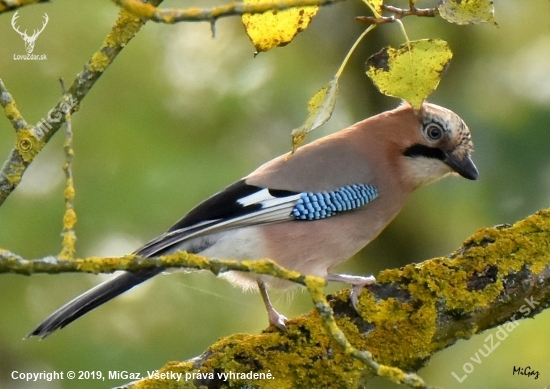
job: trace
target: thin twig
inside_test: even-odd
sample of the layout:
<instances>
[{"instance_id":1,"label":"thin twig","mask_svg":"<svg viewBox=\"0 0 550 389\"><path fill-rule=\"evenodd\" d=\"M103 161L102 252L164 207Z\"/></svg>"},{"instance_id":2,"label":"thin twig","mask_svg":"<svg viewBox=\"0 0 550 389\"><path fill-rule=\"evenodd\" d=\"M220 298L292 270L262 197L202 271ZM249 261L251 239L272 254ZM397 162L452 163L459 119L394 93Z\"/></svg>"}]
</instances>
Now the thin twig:
<instances>
[{"instance_id":1,"label":"thin twig","mask_svg":"<svg viewBox=\"0 0 550 389\"><path fill-rule=\"evenodd\" d=\"M94 54L73 82L68 91L58 102L34 127L28 126L19 131L16 145L9 155L0 171L0 206L19 184L26 169L51 138L61 127L65 120L66 113L75 113L80 107L80 103L117 56L146 22L137 20L132 14L122 10L100 49ZM154 4L159 4L160 0L153 0Z\"/></svg>"},{"instance_id":2,"label":"thin twig","mask_svg":"<svg viewBox=\"0 0 550 389\"><path fill-rule=\"evenodd\" d=\"M388 16L383 16L379 17L371 16L359 16L355 18L355 19L365 23L372 24L377 24L392 23L403 18L407 16L430 17L434 17L438 15L438 12L436 8L428 8L422 9L414 7L414 2L410 1L410 9L403 9L392 6L386 5L382 5L382 9L393 14L394 15Z\"/></svg>"},{"instance_id":3,"label":"thin twig","mask_svg":"<svg viewBox=\"0 0 550 389\"><path fill-rule=\"evenodd\" d=\"M59 257L63 259L74 259L76 235L74 229L77 219L74 209L74 203L75 191L72 172L72 164L74 155L71 113L68 110L65 115L65 140L64 144L65 164L63 165L66 181L66 187L64 192L65 206L65 211L63 219L62 244L62 250ZM66 93L64 82L60 79L63 94Z\"/></svg>"},{"instance_id":4,"label":"thin twig","mask_svg":"<svg viewBox=\"0 0 550 389\"><path fill-rule=\"evenodd\" d=\"M8 11L17 9L26 5L50 1L48 0L0 0L0 14Z\"/></svg>"},{"instance_id":5,"label":"thin twig","mask_svg":"<svg viewBox=\"0 0 550 389\"><path fill-rule=\"evenodd\" d=\"M208 22L213 23L218 19L224 17L237 16L245 14L252 14L263 13L269 11L277 11L291 8L309 6L323 6L344 1L346 0L283 0L267 1L255 4L239 2L235 2L207 9L199 8L173 9L160 9L150 4L145 4L138 0L112 0L118 5L129 12L143 19L150 20L157 22L172 24L179 22Z\"/></svg>"},{"instance_id":6,"label":"thin twig","mask_svg":"<svg viewBox=\"0 0 550 389\"><path fill-rule=\"evenodd\" d=\"M407 16L430 17L435 17L438 13L437 8L427 8L423 9L414 7L407 9L403 9L392 6L386 5L382 5L383 10L384 10L395 14L396 18L402 18Z\"/></svg>"},{"instance_id":7,"label":"thin twig","mask_svg":"<svg viewBox=\"0 0 550 389\"><path fill-rule=\"evenodd\" d=\"M16 104L12 96L9 92L1 79L0 80L0 105L4 108L4 112L5 116L9 119L12 125L16 132L24 128L28 128L29 126L25 119L23 117L18 109Z\"/></svg>"}]
</instances>

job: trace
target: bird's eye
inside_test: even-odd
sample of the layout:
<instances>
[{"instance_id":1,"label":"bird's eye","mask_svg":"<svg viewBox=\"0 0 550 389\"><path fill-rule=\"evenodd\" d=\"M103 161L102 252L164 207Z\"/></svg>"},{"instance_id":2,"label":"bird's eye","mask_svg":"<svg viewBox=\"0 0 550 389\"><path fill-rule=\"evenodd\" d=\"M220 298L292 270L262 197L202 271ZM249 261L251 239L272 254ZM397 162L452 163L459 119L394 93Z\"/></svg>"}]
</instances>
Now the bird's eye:
<instances>
[{"instance_id":1,"label":"bird's eye","mask_svg":"<svg viewBox=\"0 0 550 389\"><path fill-rule=\"evenodd\" d=\"M430 123L425 129L425 133L426 133L429 139L435 141L440 139L443 135L443 130L440 125L434 123Z\"/></svg>"}]
</instances>

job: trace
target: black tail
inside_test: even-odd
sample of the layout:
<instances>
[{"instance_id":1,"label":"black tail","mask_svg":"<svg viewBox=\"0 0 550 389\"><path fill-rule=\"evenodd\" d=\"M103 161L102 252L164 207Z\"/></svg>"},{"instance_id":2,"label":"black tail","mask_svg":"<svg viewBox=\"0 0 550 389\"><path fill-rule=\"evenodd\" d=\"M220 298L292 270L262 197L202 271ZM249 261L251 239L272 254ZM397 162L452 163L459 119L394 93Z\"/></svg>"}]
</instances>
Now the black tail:
<instances>
[{"instance_id":1,"label":"black tail","mask_svg":"<svg viewBox=\"0 0 550 389\"><path fill-rule=\"evenodd\" d=\"M56 330L64 327L88 312L128 290L165 270L164 268L153 268L132 272L127 272L119 276L100 284L75 298L54 312L30 333L26 337L37 336L44 338Z\"/></svg>"},{"instance_id":2,"label":"black tail","mask_svg":"<svg viewBox=\"0 0 550 389\"><path fill-rule=\"evenodd\" d=\"M131 272L126 272L91 289L75 298L54 312L25 337L39 336L43 339L53 332L64 327L85 314L141 283L163 272L166 268L159 267ZM179 250L185 250L196 253L192 246L187 246L183 243L190 233L196 232L197 229L192 226L188 228L183 227L175 229L181 224L181 220L167 232L152 240L133 253L141 257L159 256ZM199 246L205 248L204 243Z\"/></svg>"}]
</instances>

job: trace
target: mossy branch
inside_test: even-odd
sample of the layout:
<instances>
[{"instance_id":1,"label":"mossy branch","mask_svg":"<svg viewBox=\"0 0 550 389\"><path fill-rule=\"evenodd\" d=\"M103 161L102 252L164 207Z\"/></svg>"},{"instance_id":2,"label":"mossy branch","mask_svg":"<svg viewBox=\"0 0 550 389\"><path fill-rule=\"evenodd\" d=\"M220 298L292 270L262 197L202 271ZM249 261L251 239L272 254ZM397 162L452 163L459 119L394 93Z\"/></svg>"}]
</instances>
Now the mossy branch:
<instances>
[{"instance_id":1,"label":"mossy branch","mask_svg":"<svg viewBox=\"0 0 550 389\"><path fill-rule=\"evenodd\" d=\"M511 226L500 226L479 230L465 242L464 246L449 256L382 272L378 277L378 283L364 290L359 303L360 315L351 307L347 290L327 298L336 319L336 323L356 349L369 350L377 361L409 371L416 371L426 363L433 354L453 344L460 339L467 339L477 333L500 326L502 331L511 332L519 323L517 319L533 317L550 305L550 211L542 211ZM371 375L360 361L349 357L325 330L318 311L313 311L289 321L287 333L270 328L258 335L237 334L222 339L211 346L201 355L188 361L168 363L154 375L123 387L128 389L163 388L217 388L225 384L232 387L281 388L310 387L355 388L368 381ZM263 379L247 379L255 373ZM392 374L391 368L384 367L388 376ZM223 375L232 372L233 378Z\"/></svg>"},{"instance_id":2,"label":"mossy branch","mask_svg":"<svg viewBox=\"0 0 550 389\"><path fill-rule=\"evenodd\" d=\"M0 1L0 14L9 11L17 9L27 5L50 1L48 0L12 0L8 1Z\"/></svg>"},{"instance_id":3,"label":"mossy branch","mask_svg":"<svg viewBox=\"0 0 550 389\"><path fill-rule=\"evenodd\" d=\"M249 382L259 388L312 387L351 388L375 375L384 376L412 387L428 387L416 376L402 371L416 371L426 363L433 354L453 344L460 339L467 339L477 333L502 325L502 330L510 332L519 324L518 319L532 317L550 305L550 211L545 209L511 226L500 226L479 230L467 240L461 248L447 257L436 258L402 268L386 270L379 275L377 284L366 288L359 301L359 315L350 304L348 291L343 291L325 299L322 293L323 280L283 269L269 260L243 261L212 260L183 252L158 258L139 258L132 255L119 258L88 258L69 261L51 257L33 261L26 260L6 251L0 251L0 273L25 274L71 272L108 273L118 270L137 270L154 266L208 269L217 274L230 270L249 271L285 278L305 286L311 293L317 310L289 321L287 333L270 328L260 335L234 335L220 340L200 356L189 361L169 363L159 373L191 374L176 387L216 387L223 379L216 373L271 373L272 379L252 380L233 378L232 384ZM174 387L174 380L160 375L131 384L128 388L153 388ZM213 378L207 375L198 377L197 372L214 374Z\"/></svg>"},{"instance_id":4,"label":"mossy branch","mask_svg":"<svg viewBox=\"0 0 550 389\"><path fill-rule=\"evenodd\" d=\"M74 229L77 219L76 213L74 207L75 189L72 170L74 156L72 123L70 111L65 113L65 139L64 146L65 162L63 166L63 170L65 174L66 184L64 193L65 203L65 211L63 219L62 244L62 250L59 256L62 259L74 259L76 236ZM60 79L62 93L66 93L63 79Z\"/></svg>"},{"instance_id":5,"label":"mossy branch","mask_svg":"<svg viewBox=\"0 0 550 389\"><path fill-rule=\"evenodd\" d=\"M67 113L71 114L78 111L81 102L107 68L145 23L122 9L115 23L98 51L94 53L82 71L78 74L70 87L53 108L46 113L35 126L27 124L17 107L13 98L0 78L0 102L5 112L16 132L16 141L0 172L0 206L20 182L25 171L49 140L61 127L64 122ZM158 6L161 1L155 0L151 2Z\"/></svg>"},{"instance_id":6,"label":"mossy branch","mask_svg":"<svg viewBox=\"0 0 550 389\"><path fill-rule=\"evenodd\" d=\"M346 0L282 0L266 1L254 4L237 1L207 9L197 8L173 9L161 9L149 4L145 4L138 0L114 0L115 3L124 9L141 18L158 22L171 24L179 22L208 22L213 23L220 18L225 17L262 13L269 11L277 11L291 8L307 6L323 6L344 1Z\"/></svg>"},{"instance_id":7,"label":"mossy branch","mask_svg":"<svg viewBox=\"0 0 550 389\"><path fill-rule=\"evenodd\" d=\"M302 285L307 288L328 332L345 353L365 363L376 376L385 376L398 383L403 383L419 388L427 388L422 379L414 374L408 374L399 369L381 365L375 361L369 351L361 351L353 347L336 323L333 312L325 298L323 290L326 283L325 279L304 275L281 267L271 260L243 260L245 261L211 259L185 252L180 252L156 258L143 258L132 255L119 258L92 258L69 260L53 257L30 261L22 258L5 250L0 250L0 273L9 272L19 274L54 273L69 272L108 273L118 270L138 270L155 266L165 268L184 267L192 269L209 270L217 275L228 271L251 272L285 279Z\"/></svg>"},{"instance_id":8,"label":"mossy branch","mask_svg":"<svg viewBox=\"0 0 550 389\"><path fill-rule=\"evenodd\" d=\"M109 274L119 270L134 271L156 267L173 268L185 268L201 270L210 270L216 275L230 270L272 275L276 277L281 277L305 286L305 277L296 272L292 272L276 265L273 261L267 260L243 261L210 259L202 256L184 252L180 252L159 257L146 258L133 255L128 255L121 257L91 257L80 259L72 259L68 260L53 256L32 260L28 260L6 250L0 248L0 273L8 273L25 275L42 274L74 273Z\"/></svg>"}]
</instances>

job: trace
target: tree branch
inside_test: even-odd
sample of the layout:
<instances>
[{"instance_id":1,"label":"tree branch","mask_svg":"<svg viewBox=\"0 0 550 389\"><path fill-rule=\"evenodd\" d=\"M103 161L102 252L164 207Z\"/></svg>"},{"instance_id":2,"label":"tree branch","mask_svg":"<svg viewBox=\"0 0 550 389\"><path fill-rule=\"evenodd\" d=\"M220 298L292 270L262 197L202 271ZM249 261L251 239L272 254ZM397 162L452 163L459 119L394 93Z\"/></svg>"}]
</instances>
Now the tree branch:
<instances>
[{"instance_id":1,"label":"tree branch","mask_svg":"<svg viewBox=\"0 0 550 389\"><path fill-rule=\"evenodd\" d=\"M500 226L479 230L465 242L464 246L449 256L382 272L376 285L368 287L361 296L358 315L350 304L348 291L343 291L327 298L336 318L336 322L356 349L369 350L378 362L398 367L406 371L416 371L424 365L433 354L463 339L492 328L499 327L499 331L508 333L521 324L517 319L533 317L550 305L550 212L546 209L511 226ZM307 387L355 388L371 378L359 361L348 356L325 331L318 311L312 311L289 321L287 333L270 328L259 335L236 334L222 339L211 346L201 355L188 361L168 363L155 374L123 387L128 389L163 388L174 387L176 379L180 388L217 388L223 385L252 386L258 388Z\"/></svg>"},{"instance_id":2,"label":"tree branch","mask_svg":"<svg viewBox=\"0 0 550 389\"><path fill-rule=\"evenodd\" d=\"M409 9L404 9L384 4L381 6L382 10L389 12L393 14L392 16L382 16L378 17L374 16L357 16L355 19L359 21L373 25L388 23L392 23L397 21L403 18L408 16L427 17L434 17L439 14L437 8L429 8L421 9L414 6L414 2L411 1L409 4Z\"/></svg>"},{"instance_id":3,"label":"tree branch","mask_svg":"<svg viewBox=\"0 0 550 389\"><path fill-rule=\"evenodd\" d=\"M22 116L12 96L0 78L0 105L3 107L5 116L9 119L12 125L16 132L28 127L30 127Z\"/></svg>"},{"instance_id":4,"label":"tree branch","mask_svg":"<svg viewBox=\"0 0 550 389\"><path fill-rule=\"evenodd\" d=\"M56 104L34 127L27 124L17 110L12 110L17 106L0 79L0 100L7 116L18 131L15 145L4 164L0 173L0 206L18 185L26 169L64 122L66 113L73 113L78 111L81 102L107 68L143 25L145 21L136 20L135 16L121 9L120 14L100 49L93 55L84 68L78 75L69 89ZM155 0L156 5L161 1Z\"/></svg>"},{"instance_id":5,"label":"tree branch","mask_svg":"<svg viewBox=\"0 0 550 389\"><path fill-rule=\"evenodd\" d=\"M115 3L124 9L141 18L158 22L171 24L179 22L209 22L213 23L218 19L224 17L237 16L245 14L252 14L263 13L269 11L275 11L298 7L311 6L322 6L340 2L346 0L283 0L267 1L256 4L245 3L241 2L235 2L207 9L196 8L178 9L160 9L150 4L145 4L137 0L114 0Z\"/></svg>"},{"instance_id":6,"label":"tree branch","mask_svg":"<svg viewBox=\"0 0 550 389\"><path fill-rule=\"evenodd\" d=\"M74 184L72 170L74 154L73 143L73 138L72 123L70 111L65 113L65 140L64 145L65 163L62 168L65 174L66 184L64 193L65 205L65 211L63 219L62 244L62 250L59 256L62 259L74 259L75 250L76 234L74 230L74 225L76 224L77 218L74 208L75 189ZM63 79L60 79L62 94L66 93L65 87Z\"/></svg>"},{"instance_id":7,"label":"tree branch","mask_svg":"<svg viewBox=\"0 0 550 389\"><path fill-rule=\"evenodd\" d=\"M131 255L119 258L90 258L68 261L50 257L33 261L26 260L6 251L0 251L0 272L22 274L70 272L108 273L117 270L137 270L154 266L208 269L216 274L232 270L269 274L291 280L307 287L311 294L317 310L289 321L287 334L269 329L261 335L235 335L221 340L212 346L201 356L189 361L167 364L160 373L213 373L214 377L189 378L187 385L215 387L223 382L216 373L271 373L279 387L328 387L328 383L340 382L342 388L355 385L369 376L364 372L365 363L378 374L415 387L428 387L416 376L402 371L416 371L425 364L434 353L484 330L501 326L501 330L509 332L519 325L516 319L532 317L550 305L550 209L537 213L511 226L500 226L478 230L462 247L448 257L436 258L402 268L386 270L379 275L377 284L366 288L359 301L359 314L351 307L347 290L324 299L322 295L322 280L282 269L269 260L247 261L213 260L183 252L158 258L139 258ZM134 383L127 388L161 388L172 382L159 376ZM244 380L260 388L271 387L271 380ZM231 382L243 382L238 377Z\"/></svg>"},{"instance_id":8,"label":"tree branch","mask_svg":"<svg viewBox=\"0 0 550 389\"><path fill-rule=\"evenodd\" d=\"M23 7L23 6L32 4L37 3L46 2L50 0L0 0L0 14L9 11L17 9Z\"/></svg>"},{"instance_id":9,"label":"tree branch","mask_svg":"<svg viewBox=\"0 0 550 389\"><path fill-rule=\"evenodd\" d=\"M69 272L110 273L117 270L135 270L149 268L154 266L167 268L182 267L200 270L209 270L217 275L229 271L249 272L281 278L297 283L307 288L328 332L342 349L348 354L367 365L376 376L385 376L397 383L403 383L416 388L427 388L422 379L414 374L408 374L397 368L382 365L376 362L369 351L361 351L353 347L336 323L333 313L326 300L323 291L326 281L320 278L301 274L281 267L271 260L243 260L245 261L211 259L185 252L180 252L156 258L143 258L130 255L119 258L91 258L72 260L66 260L53 257L32 261L26 260L5 250L0 250L0 273L10 272L18 274L51 273Z\"/></svg>"}]
</instances>

